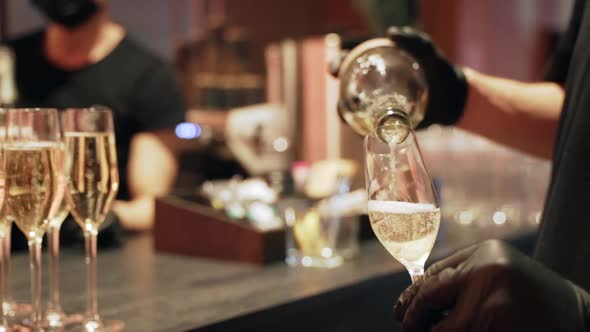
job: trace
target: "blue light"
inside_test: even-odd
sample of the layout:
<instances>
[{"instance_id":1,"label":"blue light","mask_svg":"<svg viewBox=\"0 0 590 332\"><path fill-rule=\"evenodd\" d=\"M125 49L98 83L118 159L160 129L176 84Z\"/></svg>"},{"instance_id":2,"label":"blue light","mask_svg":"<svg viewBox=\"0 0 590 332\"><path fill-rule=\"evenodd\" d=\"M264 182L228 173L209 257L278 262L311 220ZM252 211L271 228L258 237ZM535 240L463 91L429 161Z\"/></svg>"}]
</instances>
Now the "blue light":
<instances>
[{"instance_id":1,"label":"blue light","mask_svg":"<svg viewBox=\"0 0 590 332\"><path fill-rule=\"evenodd\" d=\"M183 122L183 123L178 124L175 129L175 133L178 138L183 139L193 139L197 138L201 135L202 131L201 127L197 124L187 122Z\"/></svg>"}]
</instances>

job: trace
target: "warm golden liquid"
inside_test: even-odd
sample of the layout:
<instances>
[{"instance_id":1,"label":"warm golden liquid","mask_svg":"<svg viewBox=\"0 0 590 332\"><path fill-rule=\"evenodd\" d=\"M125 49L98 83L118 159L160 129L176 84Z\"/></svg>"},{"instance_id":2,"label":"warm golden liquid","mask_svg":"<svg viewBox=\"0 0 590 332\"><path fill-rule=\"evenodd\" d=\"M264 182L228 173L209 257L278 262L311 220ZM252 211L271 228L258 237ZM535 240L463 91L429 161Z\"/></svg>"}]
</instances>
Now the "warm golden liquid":
<instances>
[{"instance_id":1,"label":"warm golden liquid","mask_svg":"<svg viewBox=\"0 0 590 332\"><path fill-rule=\"evenodd\" d=\"M5 233L8 231L12 221L6 212L7 211L5 201L6 196L5 185L5 174L3 169L3 165L0 165L0 233ZM0 160L3 160L3 152L0 148Z\"/></svg>"},{"instance_id":2,"label":"warm golden liquid","mask_svg":"<svg viewBox=\"0 0 590 332\"><path fill-rule=\"evenodd\" d=\"M372 132L375 120L369 114L361 112L350 112L343 114L343 116L346 122L352 127L355 132L359 133L365 136Z\"/></svg>"},{"instance_id":3,"label":"warm golden liquid","mask_svg":"<svg viewBox=\"0 0 590 332\"><path fill-rule=\"evenodd\" d=\"M69 179L66 197L71 208L71 212L75 220L83 229L96 232L104 220L117 193L119 182L117 166L114 135L106 133L65 133L66 150L69 155Z\"/></svg>"},{"instance_id":4,"label":"warm golden liquid","mask_svg":"<svg viewBox=\"0 0 590 332\"><path fill-rule=\"evenodd\" d=\"M358 97L366 100L355 110L350 110L345 108L341 109L340 113L348 125L356 132L364 136L366 136L375 130L380 138L385 142L401 142L408 136L408 130L407 126L414 127L423 119L423 109L417 109L415 103L407 100L406 96L398 93L392 93L374 98ZM382 136L377 126L388 125L388 129ZM397 110L397 116L391 117L385 116L394 110Z\"/></svg>"},{"instance_id":5,"label":"warm golden liquid","mask_svg":"<svg viewBox=\"0 0 590 332\"><path fill-rule=\"evenodd\" d=\"M0 232L5 232L7 231L11 221L6 212L6 208L5 200L6 196L5 185L5 175L3 162L4 158L4 153L3 149L0 149L0 164Z\"/></svg>"},{"instance_id":6,"label":"warm golden liquid","mask_svg":"<svg viewBox=\"0 0 590 332\"><path fill-rule=\"evenodd\" d=\"M53 212L52 205L56 199L59 199L60 185L59 177L64 168L61 163L63 156L63 151L58 144L46 143L17 143L6 145L4 150L6 179L5 188L5 201L7 212L14 220L21 231L30 239L42 237L46 230Z\"/></svg>"},{"instance_id":7,"label":"warm golden liquid","mask_svg":"<svg viewBox=\"0 0 590 332\"><path fill-rule=\"evenodd\" d=\"M428 204L415 204L403 202L381 201L370 201L368 210L372 228L379 240L394 257L406 266L423 265L428 257L436 239L440 223L440 209Z\"/></svg>"}]
</instances>

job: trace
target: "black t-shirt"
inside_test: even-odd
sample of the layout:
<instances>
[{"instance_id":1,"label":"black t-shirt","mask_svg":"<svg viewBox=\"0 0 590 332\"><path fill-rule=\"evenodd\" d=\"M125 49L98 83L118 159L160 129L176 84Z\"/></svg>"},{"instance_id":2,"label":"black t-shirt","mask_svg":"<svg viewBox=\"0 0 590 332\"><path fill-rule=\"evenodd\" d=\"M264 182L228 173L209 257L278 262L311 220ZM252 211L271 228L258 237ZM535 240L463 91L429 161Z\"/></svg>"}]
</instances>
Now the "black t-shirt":
<instances>
[{"instance_id":1,"label":"black t-shirt","mask_svg":"<svg viewBox=\"0 0 590 332\"><path fill-rule=\"evenodd\" d=\"M19 96L17 107L49 107L53 108L84 107L99 105L107 106L113 110L118 160L121 183L118 194L118 199L128 199L129 195L126 178L129 148L132 136L140 132L154 131L173 127L184 119L185 107L171 70L164 62L126 36L111 53L99 62L74 71L60 69L48 61L44 55L44 31L40 31L8 43L14 50L16 61L16 79Z\"/></svg>"},{"instance_id":2,"label":"black t-shirt","mask_svg":"<svg viewBox=\"0 0 590 332\"><path fill-rule=\"evenodd\" d=\"M574 8L572 20L555 53L546 78L565 85L566 97L561 116L560 123L555 149L552 176L535 253L536 259L569 280L590 291L590 7L585 0L578 0Z\"/></svg>"},{"instance_id":3,"label":"black t-shirt","mask_svg":"<svg viewBox=\"0 0 590 332\"><path fill-rule=\"evenodd\" d=\"M8 43L14 50L16 61L16 80L19 97L16 107L45 107L62 109L70 107L88 107L94 105L106 106L112 109L114 120L120 181L117 199L129 199L127 183L127 165L131 138L137 133L172 128L178 123L184 120L185 107L171 70L164 62L128 37L124 38L111 53L99 62L77 70L63 70L50 63L44 55L44 31L40 31ZM109 214L99 237L99 246L120 245L123 233L113 214ZM61 234L61 245L83 245L82 231L71 219L63 224ZM26 249L26 239L18 232L13 232L13 249Z\"/></svg>"}]
</instances>

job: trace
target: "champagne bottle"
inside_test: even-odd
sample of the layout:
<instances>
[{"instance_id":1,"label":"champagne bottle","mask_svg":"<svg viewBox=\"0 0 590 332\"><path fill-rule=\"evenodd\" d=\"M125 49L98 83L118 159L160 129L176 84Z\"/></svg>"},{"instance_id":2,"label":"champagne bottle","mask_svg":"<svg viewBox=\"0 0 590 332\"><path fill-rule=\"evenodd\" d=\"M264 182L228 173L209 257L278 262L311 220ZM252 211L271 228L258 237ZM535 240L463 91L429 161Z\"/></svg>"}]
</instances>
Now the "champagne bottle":
<instances>
[{"instance_id":1,"label":"champagne bottle","mask_svg":"<svg viewBox=\"0 0 590 332\"><path fill-rule=\"evenodd\" d=\"M378 136L385 142L402 142L407 136L410 128L415 128L424 117L427 95L427 83L423 72L417 61L401 49L396 47L393 41L385 38L377 38L363 42L342 57L337 74L340 84L340 97L338 105L338 112L342 119L357 133L364 136L375 130Z\"/></svg>"}]
</instances>

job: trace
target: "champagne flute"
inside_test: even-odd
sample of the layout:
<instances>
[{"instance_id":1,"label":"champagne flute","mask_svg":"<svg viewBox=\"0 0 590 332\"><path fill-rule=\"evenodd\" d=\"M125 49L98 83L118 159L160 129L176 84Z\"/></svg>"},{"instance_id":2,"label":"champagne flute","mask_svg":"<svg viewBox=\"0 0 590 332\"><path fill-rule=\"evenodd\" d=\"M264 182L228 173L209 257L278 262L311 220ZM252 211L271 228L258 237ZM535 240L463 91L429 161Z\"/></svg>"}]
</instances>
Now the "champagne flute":
<instances>
[{"instance_id":1,"label":"champagne flute","mask_svg":"<svg viewBox=\"0 0 590 332\"><path fill-rule=\"evenodd\" d=\"M68 157L67 167L69 180L66 192L66 198L71 209L71 213L84 232L86 252L87 280L87 303L86 316L81 329L87 331L119 331L123 329L124 323L118 320L104 321L100 318L98 311L97 276L97 237L100 226L104 221L118 190L119 183L112 115L111 111L105 108L98 107L85 109L70 109L66 110L63 118L66 147L66 153Z\"/></svg>"},{"instance_id":2,"label":"champagne flute","mask_svg":"<svg viewBox=\"0 0 590 332\"><path fill-rule=\"evenodd\" d=\"M0 213L0 259L3 263L3 267L0 271L0 278L2 279L3 295L2 301L0 301L4 315L10 317L12 321L19 321L22 317L30 314L32 310L31 304L25 303L17 303L13 298L11 290L11 241L12 219L6 212L5 214L6 209L2 209L2 213ZM8 109L4 108L0 108L0 143L4 143L6 132L6 116Z\"/></svg>"},{"instance_id":3,"label":"champagne flute","mask_svg":"<svg viewBox=\"0 0 590 332\"><path fill-rule=\"evenodd\" d=\"M60 204L64 194L64 187L60 183L60 178L63 174L63 146L61 139L57 109L10 109L7 114L6 139L4 146L4 168L6 176L5 189L5 201L8 213L14 220L19 229L24 233L28 240L30 256L32 307L31 327L32 331L43 331L42 322L41 291L41 250L42 240L51 219L55 214Z\"/></svg>"},{"instance_id":4,"label":"champagne flute","mask_svg":"<svg viewBox=\"0 0 590 332\"><path fill-rule=\"evenodd\" d=\"M43 326L51 330L70 330L65 328L66 326L82 322L83 316L79 314L66 315L61 306L59 261L60 241L60 233L61 227L68 215L70 210L64 197L58 209L53 217L50 221L47 233L47 243L49 263L48 293L49 297L47 302L43 320ZM64 173L60 180L65 191L68 179L64 169ZM62 140L63 138L63 112L60 112L60 126L62 130Z\"/></svg>"},{"instance_id":5,"label":"champagne flute","mask_svg":"<svg viewBox=\"0 0 590 332\"><path fill-rule=\"evenodd\" d=\"M5 203L6 196L5 185L6 175L4 171L4 146L6 135L6 117L7 109L0 108L0 331L10 331L17 330L23 327L20 322L16 323L17 319L9 321L8 318L16 318L31 313L32 307L30 304L18 304L12 300L10 293L9 273L10 269L10 243L12 220L7 211L8 210Z\"/></svg>"},{"instance_id":6,"label":"champagne flute","mask_svg":"<svg viewBox=\"0 0 590 332\"><path fill-rule=\"evenodd\" d=\"M393 138L399 131L399 126L404 124L398 123L394 126L384 126L376 128L372 133L365 137L365 160L366 182L369 199L368 206L368 213L372 228L377 237L390 254L406 267L414 283L423 277L425 263L432 249L438 233L440 222L440 210L436 194L429 174L423 160L414 134L411 128L407 127L408 133L406 139L396 139L386 140L389 132Z\"/></svg>"}]
</instances>

